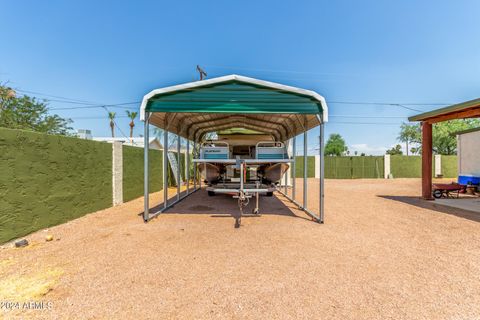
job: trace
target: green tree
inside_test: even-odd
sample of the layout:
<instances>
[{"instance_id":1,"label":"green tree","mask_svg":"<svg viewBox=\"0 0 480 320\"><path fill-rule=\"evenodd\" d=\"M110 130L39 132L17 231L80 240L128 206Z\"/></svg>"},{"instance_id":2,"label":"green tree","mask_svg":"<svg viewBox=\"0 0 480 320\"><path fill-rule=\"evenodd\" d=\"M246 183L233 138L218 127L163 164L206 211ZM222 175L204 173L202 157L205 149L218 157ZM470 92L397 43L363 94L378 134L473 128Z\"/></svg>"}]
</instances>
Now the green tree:
<instances>
[{"instance_id":1,"label":"green tree","mask_svg":"<svg viewBox=\"0 0 480 320\"><path fill-rule=\"evenodd\" d=\"M130 138L133 138L133 129L135 125L134 123L134 119L135 119L138 113L136 112L132 112L128 110L126 112L128 117L131 119L130 126Z\"/></svg>"},{"instance_id":2,"label":"green tree","mask_svg":"<svg viewBox=\"0 0 480 320\"><path fill-rule=\"evenodd\" d=\"M345 154L348 152L348 148L346 145L345 141L341 136L340 134L331 134L325 146L325 155L336 156L340 156Z\"/></svg>"},{"instance_id":3,"label":"green tree","mask_svg":"<svg viewBox=\"0 0 480 320\"><path fill-rule=\"evenodd\" d=\"M409 143L411 143L418 140L418 138L420 135L419 126L417 125L412 125L404 123L401 126L401 128L400 133L398 137L398 140L406 144L406 154L408 157L409 153Z\"/></svg>"},{"instance_id":4,"label":"green tree","mask_svg":"<svg viewBox=\"0 0 480 320\"><path fill-rule=\"evenodd\" d=\"M111 134L113 138L114 137L114 133L115 123L114 118L115 120L116 113L114 112L108 112L108 116L110 121Z\"/></svg>"},{"instance_id":5,"label":"green tree","mask_svg":"<svg viewBox=\"0 0 480 320\"><path fill-rule=\"evenodd\" d=\"M461 131L473 128L480 127L480 119L457 119L448 121L436 123L433 125L432 134L433 153L445 155L455 155L457 151L455 132ZM411 144L417 145L409 150L421 153L421 125L419 123L414 125L406 125L415 129L407 128L402 125L399 137L403 135L402 131L411 130L417 133L413 136L413 140L409 140Z\"/></svg>"},{"instance_id":6,"label":"green tree","mask_svg":"<svg viewBox=\"0 0 480 320\"><path fill-rule=\"evenodd\" d=\"M0 85L0 127L27 130L51 134L70 135L72 128L68 125L73 122L69 119L65 119L55 114L51 116L48 112L48 107L46 101L39 101L35 98L24 95L17 97L13 89Z\"/></svg>"},{"instance_id":7,"label":"green tree","mask_svg":"<svg viewBox=\"0 0 480 320\"><path fill-rule=\"evenodd\" d=\"M402 155L403 153L401 149L401 145L399 144L398 144L394 147L393 147L385 152L387 153L385 154L392 155Z\"/></svg>"}]
</instances>

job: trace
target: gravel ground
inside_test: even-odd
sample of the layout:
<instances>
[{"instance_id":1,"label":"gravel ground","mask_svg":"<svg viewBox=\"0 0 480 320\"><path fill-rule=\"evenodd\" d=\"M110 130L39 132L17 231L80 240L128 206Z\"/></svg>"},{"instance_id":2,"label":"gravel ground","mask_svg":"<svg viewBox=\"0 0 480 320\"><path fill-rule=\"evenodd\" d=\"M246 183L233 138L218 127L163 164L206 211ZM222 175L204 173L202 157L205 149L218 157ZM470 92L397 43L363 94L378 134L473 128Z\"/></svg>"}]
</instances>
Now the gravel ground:
<instances>
[{"instance_id":1,"label":"gravel ground","mask_svg":"<svg viewBox=\"0 0 480 320\"><path fill-rule=\"evenodd\" d=\"M0 277L9 277L47 270L61 270L61 275L42 300L52 302L52 309L3 312L5 317L74 319L161 319L165 318L208 319L433 319L480 319L480 220L478 216L452 209L445 209L417 199L420 189L420 179L396 179L392 180L326 180L326 219L324 225L314 223L281 197L262 198L262 217L243 217L241 229L234 229L231 214L237 211L235 202L226 196L207 197L204 191L199 191L146 225L138 215L142 210L142 198L117 207L97 212L50 229L57 241L45 242L46 230L27 236L32 246L17 250L6 244L0 251L4 267L0 269ZM310 180L309 205L315 207L318 181ZM153 195L152 202L159 203L159 193Z\"/></svg>"}]
</instances>

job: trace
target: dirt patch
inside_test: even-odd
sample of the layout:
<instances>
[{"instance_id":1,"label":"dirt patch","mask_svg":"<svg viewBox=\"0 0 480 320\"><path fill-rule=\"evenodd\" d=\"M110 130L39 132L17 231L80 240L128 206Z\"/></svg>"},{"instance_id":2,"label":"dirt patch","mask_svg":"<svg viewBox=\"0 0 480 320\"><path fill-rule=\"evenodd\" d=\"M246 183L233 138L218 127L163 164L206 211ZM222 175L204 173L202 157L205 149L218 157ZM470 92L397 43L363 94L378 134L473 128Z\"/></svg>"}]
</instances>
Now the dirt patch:
<instances>
[{"instance_id":1,"label":"dirt patch","mask_svg":"<svg viewBox=\"0 0 480 320\"><path fill-rule=\"evenodd\" d=\"M142 210L142 199L95 213L48 230L61 241L44 242L45 232L38 232L26 238L37 245L29 249L13 249L7 246L0 250L0 257L5 267L15 266L16 273L21 275L33 270L60 268L63 272L46 296L54 306L44 314L33 310L23 312L21 317L66 318L131 318L153 319L168 318L209 319L213 318L320 319L480 319L480 222L454 210L440 211L416 201L399 201L399 197L414 198L421 193L420 179L395 179L391 180L326 180L325 225L316 224L282 197L262 197L260 205L262 217L243 217L241 229L234 229L232 216L238 210L235 200L225 196L208 197L204 191L198 191L146 225L138 215ZM318 208L318 181L311 179L307 202L311 209ZM153 205L161 202L161 193L151 196ZM214 209L198 211L198 205ZM296 199L303 201L300 187Z\"/></svg>"}]
</instances>

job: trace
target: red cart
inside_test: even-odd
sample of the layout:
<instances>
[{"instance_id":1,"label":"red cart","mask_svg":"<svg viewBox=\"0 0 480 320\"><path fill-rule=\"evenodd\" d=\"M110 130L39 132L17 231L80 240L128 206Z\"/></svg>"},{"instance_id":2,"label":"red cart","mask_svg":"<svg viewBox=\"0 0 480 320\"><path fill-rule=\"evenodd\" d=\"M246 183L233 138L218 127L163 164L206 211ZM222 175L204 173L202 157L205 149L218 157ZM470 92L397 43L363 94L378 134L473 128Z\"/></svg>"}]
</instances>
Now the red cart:
<instances>
[{"instance_id":1,"label":"red cart","mask_svg":"<svg viewBox=\"0 0 480 320\"><path fill-rule=\"evenodd\" d=\"M465 193L466 191L466 185L459 184L454 182L447 184L436 183L432 185L433 189L433 197L438 199L443 197L448 198L453 198L453 194L451 194L456 192L456 197L458 198L459 197L459 193Z\"/></svg>"}]
</instances>

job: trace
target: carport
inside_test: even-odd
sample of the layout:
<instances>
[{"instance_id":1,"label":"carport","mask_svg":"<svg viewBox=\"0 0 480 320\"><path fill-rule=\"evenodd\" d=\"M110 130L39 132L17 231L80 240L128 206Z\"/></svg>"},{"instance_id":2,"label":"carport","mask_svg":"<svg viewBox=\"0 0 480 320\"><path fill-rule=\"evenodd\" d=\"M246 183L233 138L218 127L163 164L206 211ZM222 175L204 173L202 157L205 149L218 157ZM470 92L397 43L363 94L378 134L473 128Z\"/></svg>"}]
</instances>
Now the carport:
<instances>
[{"instance_id":1,"label":"carport","mask_svg":"<svg viewBox=\"0 0 480 320\"><path fill-rule=\"evenodd\" d=\"M181 195L181 188L178 183L176 199L169 201L167 176L168 162L166 155L168 151L168 134L177 134L177 149L178 163L180 163L181 138L186 139L186 151L187 163L190 163L190 147L193 146L193 155L197 154L199 143L204 140L207 133L230 129L243 128L271 135L275 141L292 142L293 146L292 154L288 155L293 159L291 170L295 175L296 168L295 157L296 136L303 134L304 171L303 176L303 203L295 201L296 184L294 178L291 188L291 197L287 193L286 174L283 192L280 187L276 190L283 194L316 221L324 223L324 124L328 119L328 110L325 98L313 91L237 75L229 75L221 77L156 89L144 96L140 110L140 117L144 124L144 140L149 141L149 124L164 130L163 140L164 154L162 166L163 170L163 203L157 212L150 212L149 199L149 173L148 142L144 148L144 221L146 222L201 188L201 183L194 165L193 172L193 190L188 182L185 194ZM308 188L307 181L307 131L319 126L320 181L319 208L318 212L314 212L307 207ZM186 170L186 181L190 181L189 170ZM180 176L180 166L176 167Z\"/></svg>"},{"instance_id":2,"label":"carport","mask_svg":"<svg viewBox=\"0 0 480 320\"><path fill-rule=\"evenodd\" d=\"M421 121L422 133L422 198L429 200L433 200L432 193L432 125L436 123L456 119L476 118L480 117L480 99L476 99L442 108L417 115L407 118L411 121Z\"/></svg>"}]
</instances>

